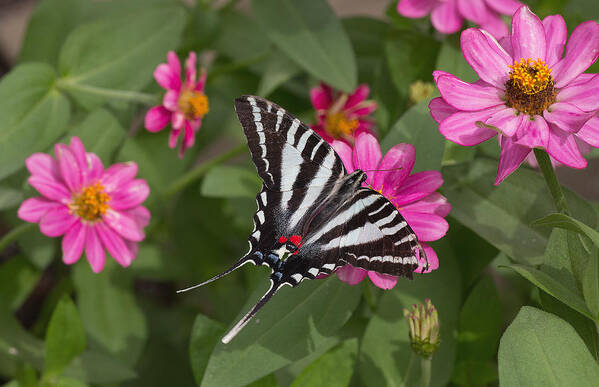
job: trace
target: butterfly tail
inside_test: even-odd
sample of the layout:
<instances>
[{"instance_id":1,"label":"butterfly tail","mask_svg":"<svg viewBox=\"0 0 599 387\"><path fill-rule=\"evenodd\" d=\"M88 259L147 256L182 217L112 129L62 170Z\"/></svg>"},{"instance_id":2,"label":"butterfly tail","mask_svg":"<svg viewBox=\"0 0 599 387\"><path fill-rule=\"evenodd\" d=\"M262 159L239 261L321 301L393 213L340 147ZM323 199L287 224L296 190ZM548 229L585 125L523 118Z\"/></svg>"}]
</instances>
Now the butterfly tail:
<instances>
[{"instance_id":1,"label":"butterfly tail","mask_svg":"<svg viewBox=\"0 0 599 387\"><path fill-rule=\"evenodd\" d=\"M205 285L217 280L229 274L240 267L249 262L254 262L246 255L238 261L231 267L223 272L199 284L194 285L185 289L177 290L177 293L181 293L198 288Z\"/></svg>"},{"instance_id":2,"label":"butterfly tail","mask_svg":"<svg viewBox=\"0 0 599 387\"><path fill-rule=\"evenodd\" d=\"M271 284L269 289L264 295L244 317L221 339L222 343L226 344L230 342L247 324L254 316L271 298L281 287L283 285L280 283L276 283L271 280Z\"/></svg>"}]
</instances>

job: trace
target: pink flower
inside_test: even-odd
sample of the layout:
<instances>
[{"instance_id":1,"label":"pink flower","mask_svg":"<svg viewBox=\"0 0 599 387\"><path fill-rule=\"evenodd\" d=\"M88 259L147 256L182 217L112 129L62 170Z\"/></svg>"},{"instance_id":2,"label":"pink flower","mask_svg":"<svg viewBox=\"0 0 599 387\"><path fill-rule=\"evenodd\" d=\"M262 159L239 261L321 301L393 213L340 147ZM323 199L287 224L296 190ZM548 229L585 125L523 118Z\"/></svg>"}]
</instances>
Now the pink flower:
<instances>
[{"instance_id":1,"label":"pink flower","mask_svg":"<svg viewBox=\"0 0 599 387\"><path fill-rule=\"evenodd\" d=\"M171 50L168 54L168 63L159 64L154 72L154 77L158 84L167 91L164 95L162 105L151 108L145 116L145 128L151 132L157 132L163 130L169 122L172 128L169 141L169 148L175 148L182 129L184 134L181 144L179 155L182 158L186 150L194 144L195 134L201 126L203 117L209 110L209 102L207 96L203 93L206 79L206 73L203 69L198 80L196 80L196 54L191 52L186 61L185 81L181 82L181 67L178 56Z\"/></svg>"},{"instance_id":2,"label":"pink flower","mask_svg":"<svg viewBox=\"0 0 599 387\"><path fill-rule=\"evenodd\" d=\"M593 124L585 125L599 108L599 76L583 73L599 56L599 25L593 21L582 23L573 32L568 42L565 22L560 15L549 16L542 21L526 7L522 7L513 15L511 35L498 42L485 31L471 28L463 32L461 38L463 55L481 79L471 85L448 73L437 71L432 74L442 97L431 101L429 106L432 116L439 124L439 130L447 139L461 145L470 146L478 144L499 134L501 150L496 184L498 184L517 168L534 148L546 149L550 156L556 161L573 168L585 168L587 164L577 144L577 139L592 146L598 146L599 128Z\"/></svg>"},{"instance_id":3,"label":"pink flower","mask_svg":"<svg viewBox=\"0 0 599 387\"><path fill-rule=\"evenodd\" d=\"M50 237L64 236L62 240L63 261L67 264L72 264L78 261L84 249L92 270L97 273L104 269L106 248L118 263L125 267L129 266L137 254L138 248L137 243L145 238L143 229L149 223L150 212L140 204L149 196L149 187L144 179L135 179L137 172L137 164L133 162L114 164L105 171L101 161L95 153L86 153L82 143L78 137L72 137L70 146L62 144L55 144L56 159L45 153L35 153L26 159L26 165L31 175L27 181L43 196L34 197L24 201L18 211L19 218L28 222L39 223L41 232Z\"/></svg>"},{"instance_id":4,"label":"pink flower","mask_svg":"<svg viewBox=\"0 0 599 387\"><path fill-rule=\"evenodd\" d=\"M427 255L428 265L427 273L438 268L439 264L437 256L434 250L424 242L437 240L443 237L448 229L448 224L444 218L450 211L451 207L445 197L435 191L443 184L442 175L437 171L427 171L411 174L415 159L415 150L412 144L399 144L390 149L383 159L378 141L371 133L363 132L356 137L353 150L345 141L333 141L332 145L343 161L348 172L360 169L367 173L368 178L364 185L369 186L380 192L394 204L416 234ZM397 277L378 273L347 265L337 270L338 277L345 282L354 285L362 281L367 275L374 284L380 288L387 289L394 287L397 282ZM422 272L427 265L427 261L422 257L416 272Z\"/></svg>"},{"instance_id":5,"label":"pink flower","mask_svg":"<svg viewBox=\"0 0 599 387\"><path fill-rule=\"evenodd\" d=\"M444 34L452 34L460 30L463 24L464 19L470 20L499 39L507 34L507 28L502 19L501 14L511 16L522 4L516 0L400 0L397 6L398 13L409 18L421 18L431 13L431 22L438 31Z\"/></svg>"},{"instance_id":6,"label":"pink flower","mask_svg":"<svg viewBox=\"0 0 599 387\"><path fill-rule=\"evenodd\" d=\"M372 121L368 117L377 107L376 101L366 100L370 91L368 86L364 84L359 86L353 93L349 95L341 92L334 92L331 87L322 83L317 87L312 88L310 92L312 103L316 111L317 120L317 124L311 127L328 142L330 142L335 139L343 139L352 142L355 135L362 131L370 131L373 125Z\"/></svg>"}]
</instances>

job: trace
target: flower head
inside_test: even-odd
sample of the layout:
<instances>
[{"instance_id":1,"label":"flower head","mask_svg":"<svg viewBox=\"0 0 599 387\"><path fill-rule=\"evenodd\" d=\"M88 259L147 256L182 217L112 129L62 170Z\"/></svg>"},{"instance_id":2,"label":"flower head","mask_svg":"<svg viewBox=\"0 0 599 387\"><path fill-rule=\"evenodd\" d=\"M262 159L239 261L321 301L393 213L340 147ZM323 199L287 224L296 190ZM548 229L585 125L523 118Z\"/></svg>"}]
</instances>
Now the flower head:
<instances>
[{"instance_id":1,"label":"flower head","mask_svg":"<svg viewBox=\"0 0 599 387\"><path fill-rule=\"evenodd\" d=\"M409 144L399 144L390 149L383 158L378 141L371 133L363 132L356 137L353 150L345 141L333 141L332 145L342 159L349 173L359 168L366 173L368 178L364 186L369 186L381 193L392 202L416 234L427 256L426 260L422 256L416 273L429 272L438 268L438 259L434 250L424 242L437 240L444 236L448 229L448 224L444 218L449 212L451 208L445 197L435 191L444 183L439 171L427 171L411 174L415 159L415 148ZM374 284L380 288L387 289L394 287L398 277L372 272L346 265L335 272L341 280L353 285L362 281L367 275Z\"/></svg>"},{"instance_id":2,"label":"flower head","mask_svg":"<svg viewBox=\"0 0 599 387\"><path fill-rule=\"evenodd\" d=\"M362 131L370 131L373 124L367 117L377 108L376 102L366 99L370 91L368 85L360 85L352 94L348 94L340 92L335 92L327 85L321 83L319 86L311 89L311 99L317 115L317 124L311 127L326 140L330 142L337 139L344 139L352 142L355 135Z\"/></svg>"},{"instance_id":3,"label":"flower head","mask_svg":"<svg viewBox=\"0 0 599 387\"><path fill-rule=\"evenodd\" d=\"M424 358L430 358L438 349L440 345L440 337L439 330L438 313L436 309L429 299L426 299L425 304L418 305L414 304L411 309L404 309L404 315L408 321L410 332L411 345L414 352Z\"/></svg>"},{"instance_id":4,"label":"flower head","mask_svg":"<svg viewBox=\"0 0 599 387\"><path fill-rule=\"evenodd\" d=\"M145 116L145 126L148 131L153 132L161 131L170 123L172 128L168 147L175 148L182 131L183 137L180 148L179 156L183 157L185 151L193 145L195 140L195 134L201 126L203 117L209 112L209 98L203 93L206 79L206 71L202 70L199 79L197 79L196 66L196 54L191 52L186 61L185 80L181 82L181 67L178 56L171 50L168 54L168 63L159 64L154 72L154 77L158 84L167 91L164 95L162 105L156 106L150 109Z\"/></svg>"},{"instance_id":5,"label":"flower head","mask_svg":"<svg viewBox=\"0 0 599 387\"><path fill-rule=\"evenodd\" d=\"M132 162L115 164L106 170L96 154L86 152L82 143L78 137L72 137L70 146L62 144L55 144L56 159L45 153L36 153L27 158L26 165L31 175L27 181L42 195L25 200L18 209L19 218L28 222L39 223L41 232L50 237L64 236L62 240L63 261L67 264L72 264L78 261L84 249L93 271L97 273L103 269L105 262L105 248L118 263L125 267L129 266L137 254L137 242L144 240L144 229L150 218L150 212L141 205L149 195L149 187L144 179L135 179L137 172L137 164Z\"/></svg>"},{"instance_id":6,"label":"flower head","mask_svg":"<svg viewBox=\"0 0 599 387\"><path fill-rule=\"evenodd\" d=\"M409 18L421 18L431 13L431 23L438 31L444 34L452 34L460 30L465 19L471 21L498 38L505 36L508 32L506 26L503 21L501 15L507 15L511 16L522 4L516 0L400 0L397 6L398 13Z\"/></svg>"},{"instance_id":7,"label":"flower head","mask_svg":"<svg viewBox=\"0 0 599 387\"><path fill-rule=\"evenodd\" d=\"M527 157L533 148L545 149L555 161L573 168L584 168L588 164L581 154L578 141L597 147L599 128L585 124L599 108L599 75L582 73L599 57L599 25L593 21L584 22L576 28L568 41L565 22L560 15L549 16L542 21L524 5L513 16L511 34L499 42L483 30L471 28L463 32L461 37L462 49L466 59L481 79L474 83L467 83L448 73L437 71L433 74L442 97L431 100L429 107L433 117L439 124L440 132L449 140L464 146L476 145L499 134L501 153L496 184L498 184L518 167Z\"/></svg>"}]
</instances>

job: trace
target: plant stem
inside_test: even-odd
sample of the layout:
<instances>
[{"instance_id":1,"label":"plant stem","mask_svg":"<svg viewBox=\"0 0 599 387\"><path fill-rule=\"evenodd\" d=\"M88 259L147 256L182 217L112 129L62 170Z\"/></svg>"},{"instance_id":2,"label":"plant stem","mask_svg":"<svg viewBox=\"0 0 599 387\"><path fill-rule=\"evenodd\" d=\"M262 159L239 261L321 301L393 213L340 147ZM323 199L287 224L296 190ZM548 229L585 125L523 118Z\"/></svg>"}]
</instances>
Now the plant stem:
<instances>
[{"instance_id":1,"label":"plant stem","mask_svg":"<svg viewBox=\"0 0 599 387\"><path fill-rule=\"evenodd\" d=\"M421 387L429 387L431 378L432 360L432 358L428 357L430 358L421 358Z\"/></svg>"},{"instance_id":2,"label":"plant stem","mask_svg":"<svg viewBox=\"0 0 599 387\"><path fill-rule=\"evenodd\" d=\"M10 231L0 239L0 252L1 252L19 237L23 234L33 230L37 224L33 223L23 223Z\"/></svg>"},{"instance_id":3,"label":"plant stem","mask_svg":"<svg viewBox=\"0 0 599 387\"><path fill-rule=\"evenodd\" d=\"M552 196L558 212L565 214L569 214L569 212L564 194L561 186L558 181L550 159L547 153L543 150L534 148L534 153L539 166L545 179L547 185Z\"/></svg>"},{"instance_id":4,"label":"plant stem","mask_svg":"<svg viewBox=\"0 0 599 387\"><path fill-rule=\"evenodd\" d=\"M165 191L165 196L170 196L184 189L192 183L196 181L206 173L213 167L240 154L246 149L246 144L241 144L227 152L217 156L196 166L195 168L189 171L173 182Z\"/></svg>"},{"instance_id":5,"label":"plant stem","mask_svg":"<svg viewBox=\"0 0 599 387\"><path fill-rule=\"evenodd\" d=\"M138 103L148 105L156 105L160 103L159 99L156 95L132 91L104 88L72 82L67 78L60 79L56 82L56 86L60 89L73 92L81 92L106 98Z\"/></svg>"}]
</instances>

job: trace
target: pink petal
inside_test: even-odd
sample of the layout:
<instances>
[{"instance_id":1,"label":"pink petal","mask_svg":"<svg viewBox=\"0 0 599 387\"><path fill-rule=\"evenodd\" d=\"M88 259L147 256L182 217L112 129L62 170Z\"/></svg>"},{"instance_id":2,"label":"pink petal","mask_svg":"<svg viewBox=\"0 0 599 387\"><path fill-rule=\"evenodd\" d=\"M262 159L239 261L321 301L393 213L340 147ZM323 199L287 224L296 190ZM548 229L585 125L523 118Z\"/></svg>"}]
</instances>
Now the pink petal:
<instances>
[{"instance_id":1,"label":"pink petal","mask_svg":"<svg viewBox=\"0 0 599 387\"><path fill-rule=\"evenodd\" d=\"M101 183L104 187L105 191L110 194L113 192L119 193L120 188L134 179L138 171L138 165L134 162L126 162L124 163L118 163L113 165L105 171L104 175L102 176Z\"/></svg>"},{"instance_id":2,"label":"pink petal","mask_svg":"<svg viewBox=\"0 0 599 387\"><path fill-rule=\"evenodd\" d=\"M87 174L89 167L87 160L87 155L83 144L79 138L74 135L71 139L70 149L77 161L79 168L83 174Z\"/></svg>"},{"instance_id":3,"label":"pink petal","mask_svg":"<svg viewBox=\"0 0 599 387\"><path fill-rule=\"evenodd\" d=\"M452 115L441 122L439 126L440 133L447 139L461 145L468 146L476 145L489 139L498 134L494 131L479 124L483 123L499 110L498 108L491 108L475 112L459 112Z\"/></svg>"},{"instance_id":4,"label":"pink petal","mask_svg":"<svg viewBox=\"0 0 599 387\"><path fill-rule=\"evenodd\" d=\"M434 192L430 194L419 200L401 207L401 211L405 211L427 213L435 214L442 217L446 217L451 210L451 206L447 200L444 196L437 192Z\"/></svg>"},{"instance_id":5,"label":"pink petal","mask_svg":"<svg viewBox=\"0 0 599 387\"><path fill-rule=\"evenodd\" d=\"M538 17L530 11L529 7L523 6L515 12L512 21L512 29L511 40L513 51L513 57L517 62L521 59L531 59L535 60L540 59L544 61L546 57L547 47L544 28L542 23Z\"/></svg>"},{"instance_id":6,"label":"pink petal","mask_svg":"<svg viewBox=\"0 0 599 387\"><path fill-rule=\"evenodd\" d=\"M87 153L86 155L87 159L87 163L89 167L86 182L85 180L84 184L89 184L90 182L94 182L100 179L104 173L104 168L101 160L96 154L92 153Z\"/></svg>"},{"instance_id":7,"label":"pink petal","mask_svg":"<svg viewBox=\"0 0 599 387\"><path fill-rule=\"evenodd\" d=\"M430 19L432 24L436 30L444 34L452 34L460 30L463 24L464 19L460 14L455 3L456 0L448 0L448 1L439 3L438 5L433 8Z\"/></svg>"},{"instance_id":8,"label":"pink petal","mask_svg":"<svg viewBox=\"0 0 599 387\"><path fill-rule=\"evenodd\" d=\"M516 130L521 126L523 120L525 119L526 115L518 113L515 109L511 108L505 108L505 109L498 111L485 121L485 124L496 127L498 129L504 134L510 137L515 134Z\"/></svg>"},{"instance_id":9,"label":"pink petal","mask_svg":"<svg viewBox=\"0 0 599 387\"><path fill-rule=\"evenodd\" d=\"M57 156L60 171L64 182L71 192L77 192L81 187L83 181L82 176L82 172L75 156L67 145L60 144L55 144L55 152Z\"/></svg>"},{"instance_id":10,"label":"pink petal","mask_svg":"<svg viewBox=\"0 0 599 387\"><path fill-rule=\"evenodd\" d=\"M95 229L102 243L111 255L118 263L124 267L128 267L131 263L133 259L131 252L121 237L109 227L102 222L98 222L95 226Z\"/></svg>"},{"instance_id":11,"label":"pink petal","mask_svg":"<svg viewBox=\"0 0 599 387\"><path fill-rule=\"evenodd\" d=\"M182 130L186 121L185 116L182 112L176 111L178 112L176 112L172 114L171 123L172 128L178 130L176 131Z\"/></svg>"},{"instance_id":12,"label":"pink petal","mask_svg":"<svg viewBox=\"0 0 599 387\"><path fill-rule=\"evenodd\" d=\"M522 164L531 151L529 147L519 145L515 143L508 137L502 136L500 141L501 147L501 151L496 180L495 185L499 184L508 176Z\"/></svg>"},{"instance_id":13,"label":"pink petal","mask_svg":"<svg viewBox=\"0 0 599 387\"><path fill-rule=\"evenodd\" d=\"M576 133L576 137L588 144L596 148L599 148L599 117L593 117Z\"/></svg>"},{"instance_id":14,"label":"pink petal","mask_svg":"<svg viewBox=\"0 0 599 387\"><path fill-rule=\"evenodd\" d=\"M486 23L491 16L491 12L487 7L485 0L457 0L458 9L463 17L474 22L479 25Z\"/></svg>"},{"instance_id":15,"label":"pink petal","mask_svg":"<svg viewBox=\"0 0 599 387\"><path fill-rule=\"evenodd\" d=\"M498 39L508 36L508 29L501 16L491 11L491 14L485 23L480 24L481 29L485 30ZM511 46L510 49L505 51L511 52ZM500 45L504 48L503 44Z\"/></svg>"},{"instance_id":16,"label":"pink petal","mask_svg":"<svg viewBox=\"0 0 599 387\"><path fill-rule=\"evenodd\" d=\"M424 250L426 255L426 259L423 257L419 257L419 267L413 272L420 273L428 273L439 268L439 263L438 258L436 253L429 245L425 243L421 243L421 245Z\"/></svg>"},{"instance_id":17,"label":"pink petal","mask_svg":"<svg viewBox=\"0 0 599 387\"><path fill-rule=\"evenodd\" d=\"M129 241L125 240L125 243L131 255L133 260L135 260L137 256L139 250L138 243L136 242Z\"/></svg>"},{"instance_id":18,"label":"pink petal","mask_svg":"<svg viewBox=\"0 0 599 387\"><path fill-rule=\"evenodd\" d=\"M559 162L572 168L581 169L587 167L587 161L582 156L576 142L573 134L563 131L552 126L547 149L548 154Z\"/></svg>"},{"instance_id":19,"label":"pink petal","mask_svg":"<svg viewBox=\"0 0 599 387\"><path fill-rule=\"evenodd\" d=\"M196 85L194 90L196 91L203 92L204 90L205 85L207 77L207 73L205 69L203 67L201 70L200 77Z\"/></svg>"},{"instance_id":20,"label":"pink petal","mask_svg":"<svg viewBox=\"0 0 599 387\"><path fill-rule=\"evenodd\" d=\"M332 140L331 145L343 162L347 172L350 173L355 170L353 163L353 150L349 144L344 141L340 140Z\"/></svg>"},{"instance_id":21,"label":"pink petal","mask_svg":"<svg viewBox=\"0 0 599 387\"><path fill-rule=\"evenodd\" d=\"M72 264L78 261L83 251L84 246L86 239L87 231L87 227L83 226L81 222L75 222L72 226L66 233L62 240L63 262L66 264Z\"/></svg>"},{"instance_id":22,"label":"pink petal","mask_svg":"<svg viewBox=\"0 0 599 387\"><path fill-rule=\"evenodd\" d=\"M566 47L565 57L556 64L553 68L552 74L554 78L556 88L561 88L566 86L595 62L599 54L599 25L594 21L587 21L579 25L572 33Z\"/></svg>"},{"instance_id":23,"label":"pink petal","mask_svg":"<svg viewBox=\"0 0 599 387\"><path fill-rule=\"evenodd\" d=\"M57 237L63 235L74 223L80 221L76 217L70 214L67 206L59 206L49 211L41 218L40 225L40 229L43 234L50 237Z\"/></svg>"},{"instance_id":24,"label":"pink petal","mask_svg":"<svg viewBox=\"0 0 599 387\"><path fill-rule=\"evenodd\" d=\"M543 21L547 45L546 61L548 66L551 67L561 59L566 41L567 41L567 30L565 21L561 15L551 15L546 17Z\"/></svg>"},{"instance_id":25,"label":"pink petal","mask_svg":"<svg viewBox=\"0 0 599 387\"><path fill-rule=\"evenodd\" d=\"M581 110L577 107L569 103L562 102L552 104L543 114L543 117L549 122L555 125L561 129L570 132L577 132L594 114L593 112L587 113Z\"/></svg>"},{"instance_id":26,"label":"pink petal","mask_svg":"<svg viewBox=\"0 0 599 387\"><path fill-rule=\"evenodd\" d=\"M44 196L49 199L60 202L65 203L69 201L71 197L69 190L61 183L60 183L55 180L51 180L47 179L34 175L28 178L28 183Z\"/></svg>"},{"instance_id":27,"label":"pink petal","mask_svg":"<svg viewBox=\"0 0 599 387\"><path fill-rule=\"evenodd\" d=\"M498 40L500 44L500 45L511 57L513 54L513 50L511 44L511 37L509 36L504 36Z\"/></svg>"},{"instance_id":28,"label":"pink petal","mask_svg":"<svg viewBox=\"0 0 599 387\"><path fill-rule=\"evenodd\" d=\"M316 110L328 110L332 102L332 94L331 89L324 85L325 84L320 84L320 85L311 89L310 93L312 104Z\"/></svg>"},{"instance_id":29,"label":"pink petal","mask_svg":"<svg viewBox=\"0 0 599 387\"><path fill-rule=\"evenodd\" d=\"M181 133L181 129L179 129L173 128L170 133L169 138L169 146L171 149L176 147L178 140L179 134Z\"/></svg>"},{"instance_id":30,"label":"pink petal","mask_svg":"<svg viewBox=\"0 0 599 387\"><path fill-rule=\"evenodd\" d=\"M21 204L18 210L18 217L23 220L29 222L35 223L39 222L44 215L49 211L61 205L59 202L53 201L48 200L42 197L34 197L26 200Z\"/></svg>"},{"instance_id":31,"label":"pink petal","mask_svg":"<svg viewBox=\"0 0 599 387\"><path fill-rule=\"evenodd\" d=\"M357 118L366 116L370 114L376 110L378 106L376 102L371 100L367 100L359 103L360 104L355 105L350 109L346 111L349 118Z\"/></svg>"},{"instance_id":32,"label":"pink petal","mask_svg":"<svg viewBox=\"0 0 599 387\"><path fill-rule=\"evenodd\" d=\"M397 6L397 12L401 15L410 18L420 18L426 16L431 10L436 2L436 0L400 0Z\"/></svg>"},{"instance_id":33,"label":"pink petal","mask_svg":"<svg viewBox=\"0 0 599 387\"><path fill-rule=\"evenodd\" d=\"M165 94L162 101L163 107L167 110L171 112L174 112L180 110L179 107L178 102L180 94L178 91L170 90L165 93ZM169 113L169 117L170 119L170 115Z\"/></svg>"},{"instance_id":34,"label":"pink petal","mask_svg":"<svg viewBox=\"0 0 599 387\"><path fill-rule=\"evenodd\" d=\"M512 64L512 59L508 53L502 48L496 40L485 32L474 28L470 28L463 32L461 36L461 44L464 57L481 79L501 89L503 89L509 75L510 70L508 66Z\"/></svg>"},{"instance_id":35,"label":"pink petal","mask_svg":"<svg viewBox=\"0 0 599 387\"><path fill-rule=\"evenodd\" d=\"M429 108L432 118L438 123L455 113L459 111L453 107L446 102L440 97L431 100L429 104Z\"/></svg>"},{"instance_id":36,"label":"pink petal","mask_svg":"<svg viewBox=\"0 0 599 387\"><path fill-rule=\"evenodd\" d=\"M410 144L401 143L391 148L386 154L383 159L377 167L378 171L375 173L372 186L376 189L385 191L392 190L396 187L400 186L406 178L411 172L415 163L416 153L414 146Z\"/></svg>"},{"instance_id":37,"label":"pink petal","mask_svg":"<svg viewBox=\"0 0 599 387\"><path fill-rule=\"evenodd\" d=\"M128 240L137 242L143 240L145 236L142 230L138 227L138 225L134 219L124 213L110 209L102 217L107 225L111 227L115 231L124 238Z\"/></svg>"},{"instance_id":38,"label":"pink petal","mask_svg":"<svg viewBox=\"0 0 599 387\"><path fill-rule=\"evenodd\" d=\"M433 241L442 238L446 233L449 227L447 221L442 217L435 214L415 212L403 210L400 212L417 236L419 241Z\"/></svg>"},{"instance_id":39,"label":"pink petal","mask_svg":"<svg viewBox=\"0 0 599 387\"><path fill-rule=\"evenodd\" d=\"M181 86L180 74L181 68L180 62L176 54L172 51L170 51L167 56L168 64L160 64L156 69L154 73L154 77L159 85L161 85L164 89L168 89L179 90Z\"/></svg>"},{"instance_id":40,"label":"pink petal","mask_svg":"<svg viewBox=\"0 0 599 387\"><path fill-rule=\"evenodd\" d=\"M58 162L54 158L47 154L43 153L34 153L26 159L25 163L27 168L31 174L43 178L50 180L54 180L58 182L62 182L62 178L59 171Z\"/></svg>"},{"instance_id":41,"label":"pink petal","mask_svg":"<svg viewBox=\"0 0 599 387\"><path fill-rule=\"evenodd\" d=\"M356 285L362 281L367 275L367 271L361 268L357 268L348 264L336 270L336 274L340 280L349 284L350 285Z\"/></svg>"},{"instance_id":42,"label":"pink petal","mask_svg":"<svg viewBox=\"0 0 599 387\"><path fill-rule=\"evenodd\" d=\"M138 206L134 208L127 210L126 213L135 220L139 228L145 228L149 224L151 217L151 213L146 207L142 206Z\"/></svg>"},{"instance_id":43,"label":"pink petal","mask_svg":"<svg viewBox=\"0 0 599 387\"><path fill-rule=\"evenodd\" d=\"M142 179L134 179L119 188L111 198L110 207L116 210L126 210L138 206L146 200L150 193L150 189L146 181Z\"/></svg>"},{"instance_id":44,"label":"pink petal","mask_svg":"<svg viewBox=\"0 0 599 387\"><path fill-rule=\"evenodd\" d=\"M197 72L197 58L195 52L190 52L186 60L185 69L186 69L185 84L187 89L192 89L195 87Z\"/></svg>"},{"instance_id":45,"label":"pink petal","mask_svg":"<svg viewBox=\"0 0 599 387\"><path fill-rule=\"evenodd\" d=\"M373 284L378 287L385 290L392 289L396 284L398 280L398 277L386 274L383 274L372 271L368 271L368 276Z\"/></svg>"},{"instance_id":46,"label":"pink petal","mask_svg":"<svg viewBox=\"0 0 599 387\"><path fill-rule=\"evenodd\" d=\"M150 132L156 132L160 131L165 128L171 119L171 112L162 106L156 106L147 111L145 117L145 128Z\"/></svg>"},{"instance_id":47,"label":"pink petal","mask_svg":"<svg viewBox=\"0 0 599 387\"><path fill-rule=\"evenodd\" d=\"M587 112L599 109L599 75L592 78L585 83L574 84L574 82L559 91L557 95L557 101L562 102L566 102L575 106L579 109ZM549 110L553 108L552 104Z\"/></svg>"},{"instance_id":48,"label":"pink petal","mask_svg":"<svg viewBox=\"0 0 599 387\"><path fill-rule=\"evenodd\" d=\"M98 273L102 271L104 267L105 263L105 251L101 241L98 235L94 226L86 226L87 230L85 249L87 259L94 273Z\"/></svg>"},{"instance_id":49,"label":"pink petal","mask_svg":"<svg viewBox=\"0 0 599 387\"><path fill-rule=\"evenodd\" d=\"M529 117L525 118L514 139L517 144L533 148L537 147L544 148L547 146L549 135L549 129L547 123L544 118L536 114L532 119Z\"/></svg>"},{"instance_id":50,"label":"pink petal","mask_svg":"<svg viewBox=\"0 0 599 387\"><path fill-rule=\"evenodd\" d=\"M467 83L452 75L438 77L436 84L444 101L459 110L472 111L476 111L495 106L505 104L501 98L505 93L501 90L491 85L487 84L485 86L481 85Z\"/></svg>"},{"instance_id":51,"label":"pink petal","mask_svg":"<svg viewBox=\"0 0 599 387\"><path fill-rule=\"evenodd\" d=\"M437 171L422 171L407 177L401 186L390 192L390 196L394 198L392 200L396 207L401 207L427 196L439 188L443 183L443 179L441 173Z\"/></svg>"},{"instance_id":52,"label":"pink petal","mask_svg":"<svg viewBox=\"0 0 599 387\"><path fill-rule=\"evenodd\" d=\"M376 170L380 161L382 156L379 144L375 136L365 132L358 135L355 140L353 158L353 165L366 172L368 176L367 183L372 185L374 173L373 170Z\"/></svg>"},{"instance_id":53,"label":"pink petal","mask_svg":"<svg viewBox=\"0 0 599 387\"><path fill-rule=\"evenodd\" d=\"M347 100L344 106L344 110L348 109L348 110L353 108L357 105L365 100L368 96L370 92L369 86L365 84L360 84L352 94L348 96Z\"/></svg>"},{"instance_id":54,"label":"pink petal","mask_svg":"<svg viewBox=\"0 0 599 387\"><path fill-rule=\"evenodd\" d=\"M508 16L512 16L523 4L516 0L486 0L487 5L492 9L497 12Z\"/></svg>"}]
</instances>

